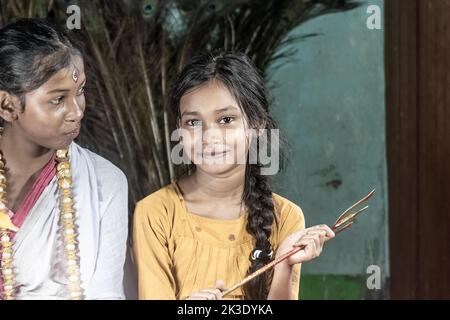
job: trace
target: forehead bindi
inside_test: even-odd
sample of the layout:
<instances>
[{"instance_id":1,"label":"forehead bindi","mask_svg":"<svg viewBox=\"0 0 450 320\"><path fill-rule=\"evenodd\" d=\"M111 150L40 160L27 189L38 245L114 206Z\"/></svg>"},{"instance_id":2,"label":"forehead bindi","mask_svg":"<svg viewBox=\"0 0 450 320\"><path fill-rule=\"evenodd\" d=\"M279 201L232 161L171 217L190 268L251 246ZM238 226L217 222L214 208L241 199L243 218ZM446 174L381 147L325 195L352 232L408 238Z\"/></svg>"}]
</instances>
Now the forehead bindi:
<instances>
[{"instance_id":1,"label":"forehead bindi","mask_svg":"<svg viewBox=\"0 0 450 320\"><path fill-rule=\"evenodd\" d=\"M47 93L52 93L58 91L69 91L80 86L86 79L84 68L83 64L72 62L68 67L63 69L59 71L50 78L41 88L41 89Z\"/></svg>"},{"instance_id":2,"label":"forehead bindi","mask_svg":"<svg viewBox=\"0 0 450 320\"><path fill-rule=\"evenodd\" d=\"M84 76L84 65L83 60L79 57L74 57L74 59L73 59L68 67L64 69L65 72L64 77L66 80L70 80L78 84L81 77Z\"/></svg>"}]
</instances>

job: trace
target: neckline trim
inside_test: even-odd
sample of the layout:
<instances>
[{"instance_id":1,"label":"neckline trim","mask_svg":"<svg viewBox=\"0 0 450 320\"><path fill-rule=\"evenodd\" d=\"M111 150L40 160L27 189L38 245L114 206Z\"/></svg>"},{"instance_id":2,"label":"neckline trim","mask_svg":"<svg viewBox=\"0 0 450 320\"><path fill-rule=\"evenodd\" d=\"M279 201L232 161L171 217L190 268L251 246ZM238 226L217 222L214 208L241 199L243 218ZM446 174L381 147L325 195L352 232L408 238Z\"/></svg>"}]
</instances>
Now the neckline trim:
<instances>
[{"instance_id":1,"label":"neckline trim","mask_svg":"<svg viewBox=\"0 0 450 320\"><path fill-rule=\"evenodd\" d=\"M236 219L220 219L203 216L193 212L190 212L188 209L182 192L181 189L176 181L175 181L171 183L171 184L183 208L185 213L189 216L195 219L201 220L205 220L209 222L215 223L219 223L232 224L239 223L247 217L247 212L246 212Z\"/></svg>"}]
</instances>

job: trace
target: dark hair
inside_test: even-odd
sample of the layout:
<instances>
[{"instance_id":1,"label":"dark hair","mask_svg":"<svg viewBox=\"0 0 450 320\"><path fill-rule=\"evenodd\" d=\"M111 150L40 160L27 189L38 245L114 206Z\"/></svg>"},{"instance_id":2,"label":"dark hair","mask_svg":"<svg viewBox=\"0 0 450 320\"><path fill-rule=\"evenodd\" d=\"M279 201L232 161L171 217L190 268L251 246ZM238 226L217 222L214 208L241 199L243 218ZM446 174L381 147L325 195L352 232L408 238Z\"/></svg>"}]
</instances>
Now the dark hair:
<instances>
[{"instance_id":1,"label":"dark hair","mask_svg":"<svg viewBox=\"0 0 450 320\"><path fill-rule=\"evenodd\" d=\"M267 91L263 79L254 64L245 54L237 53L216 52L196 56L182 71L178 77L172 89L170 104L179 118L179 105L181 97L190 90L211 81L219 81L225 85L234 97L248 120L250 128L257 129L276 129L275 123L268 113L269 104ZM272 227L275 217L272 195L267 176L260 174L261 165L259 161L255 164L246 164L245 182L243 200L248 211L247 231L254 237L255 244L254 249L250 255L251 265L247 273L253 272L272 260L272 246L269 240L272 231ZM264 273L244 286L245 299L266 299L268 294L273 275L272 273Z\"/></svg>"},{"instance_id":2,"label":"dark hair","mask_svg":"<svg viewBox=\"0 0 450 320\"><path fill-rule=\"evenodd\" d=\"M38 88L42 85L53 75L60 70L69 66L71 59L75 56L82 56L82 50L75 40L56 26L45 20L39 19L21 19L0 29L0 89L18 97L24 108L24 94Z\"/></svg>"}]
</instances>

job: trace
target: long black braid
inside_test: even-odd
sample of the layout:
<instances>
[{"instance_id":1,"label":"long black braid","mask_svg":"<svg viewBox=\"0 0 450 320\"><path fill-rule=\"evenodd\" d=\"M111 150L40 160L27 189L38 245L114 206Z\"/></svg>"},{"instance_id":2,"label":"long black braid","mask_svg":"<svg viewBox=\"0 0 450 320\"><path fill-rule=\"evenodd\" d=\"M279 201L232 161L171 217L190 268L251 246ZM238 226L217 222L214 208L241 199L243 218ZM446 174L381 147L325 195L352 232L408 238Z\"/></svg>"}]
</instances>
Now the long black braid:
<instances>
[{"instance_id":1,"label":"long black braid","mask_svg":"<svg viewBox=\"0 0 450 320\"><path fill-rule=\"evenodd\" d=\"M267 176L260 174L260 166L256 164L251 165L247 165L244 193L244 201L248 211L248 221L246 229L255 239L255 248L250 257L252 263L247 273L254 272L272 260L273 253L271 244L269 240L272 230L272 226L274 219L274 207L272 199L272 192L269 185ZM244 286L244 292L247 299L266 299L271 282L272 273L266 272Z\"/></svg>"}]
</instances>

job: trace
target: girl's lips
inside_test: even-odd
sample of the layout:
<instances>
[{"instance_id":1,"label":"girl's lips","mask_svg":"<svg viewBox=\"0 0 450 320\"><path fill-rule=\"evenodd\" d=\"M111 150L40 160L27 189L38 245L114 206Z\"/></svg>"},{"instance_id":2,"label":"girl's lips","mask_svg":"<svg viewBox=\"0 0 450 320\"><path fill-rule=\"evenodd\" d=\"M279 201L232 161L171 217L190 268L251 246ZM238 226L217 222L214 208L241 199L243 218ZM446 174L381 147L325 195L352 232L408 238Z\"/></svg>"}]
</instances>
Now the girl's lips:
<instances>
[{"instance_id":1,"label":"girl's lips","mask_svg":"<svg viewBox=\"0 0 450 320\"><path fill-rule=\"evenodd\" d=\"M73 139L77 138L79 136L80 132L80 128L78 128L66 134L68 136Z\"/></svg>"},{"instance_id":2,"label":"girl's lips","mask_svg":"<svg viewBox=\"0 0 450 320\"><path fill-rule=\"evenodd\" d=\"M224 151L220 152L214 152L201 154L202 157L205 158L220 158L224 156L224 155L228 153L228 151Z\"/></svg>"}]
</instances>

